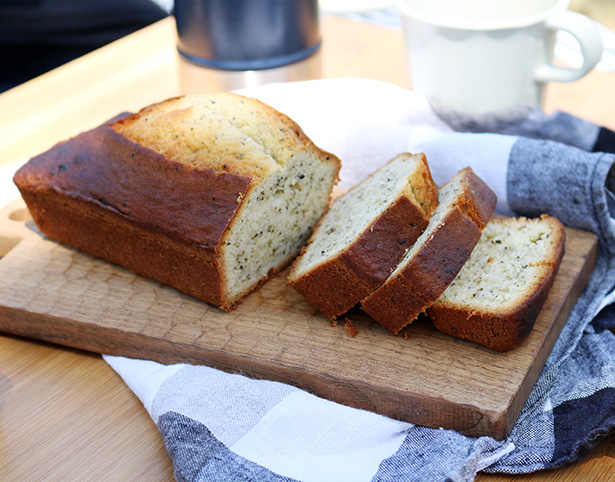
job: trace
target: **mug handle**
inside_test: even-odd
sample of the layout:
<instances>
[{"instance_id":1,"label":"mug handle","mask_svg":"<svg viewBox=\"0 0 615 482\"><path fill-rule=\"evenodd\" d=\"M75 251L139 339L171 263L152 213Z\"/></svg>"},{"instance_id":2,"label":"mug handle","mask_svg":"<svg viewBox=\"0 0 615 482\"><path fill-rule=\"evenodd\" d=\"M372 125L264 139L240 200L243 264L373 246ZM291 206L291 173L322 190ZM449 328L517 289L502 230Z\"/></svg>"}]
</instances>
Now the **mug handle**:
<instances>
[{"instance_id":1,"label":"mug handle","mask_svg":"<svg viewBox=\"0 0 615 482\"><path fill-rule=\"evenodd\" d=\"M570 11L563 11L555 14L545 20L545 28L551 30L563 30L569 32L579 43L583 60L583 65L579 68L571 68L555 66L551 64L546 64L539 67L535 70L535 77L537 81L542 82L556 81L557 82L569 82L577 80L586 75L589 71L593 69L600 59L603 50L603 46L600 32L595 22L583 15Z\"/></svg>"}]
</instances>

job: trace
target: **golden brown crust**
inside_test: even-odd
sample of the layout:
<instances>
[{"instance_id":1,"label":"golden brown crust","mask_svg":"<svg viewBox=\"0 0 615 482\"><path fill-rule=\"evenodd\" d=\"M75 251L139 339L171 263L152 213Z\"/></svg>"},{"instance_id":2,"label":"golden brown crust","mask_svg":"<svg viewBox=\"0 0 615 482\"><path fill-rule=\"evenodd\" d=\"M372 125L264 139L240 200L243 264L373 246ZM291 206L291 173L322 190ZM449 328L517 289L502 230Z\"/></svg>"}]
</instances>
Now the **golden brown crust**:
<instances>
[{"instance_id":1,"label":"golden brown crust","mask_svg":"<svg viewBox=\"0 0 615 482\"><path fill-rule=\"evenodd\" d=\"M427 310L427 314L437 329L452 336L479 344L500 352L504 352L519 346L531 331L550 290L554 276L536 292L535 296L521 304L514 312L505 314L473 312L462 312L453 308L449 309L444 305L432 306Z\"/></svg>"},{"instance_id":2,"label":"golden brown crust","mask_svg":"<svg viewBox=\"0 0 615 482\"><path fill-rule=\"evenodd\" d=\"M95 207L89 208L80 200L68 198L56 192L52 191L45 193L24 191L24 199L37 225L41 231L56 240L100 258L117 264L141 275L172 286L185 293L226 309L232 309L233 305L223 306L225 302L221 287L221 273L213 250L204 250L192 245L183 245L159 233L144 231L117 213ZM194 275L196 269L198 276Z\"/></svg>"},{"instance_id":3,"label":"golden brown crust","mask_svg":"<svg viewBox=\"0 0 615 482\"><path fill-rule=\"evenodd\" d=\"M396 334L415 319L442 294L455 277L470 255L495 207L496 197L492 190L468 168L462 170L464 178L464 188L458 197L458 202L444 217L436 228L415 254L402 261L402 265L372 294L361 302L361 308L392 333Z\"/></svg>"},{"instance_id":4,"label":"golden brown crust","mask_svg":"<svg viewBox=\"0 0 615 482\"><path fill-rule=\"evenodd\" d=\"M418 177L421 177L421 182L413 183L414 188L412 190L414 197L429 219L435 211L438 205L438 192L437 187L433 180L426 157L424 153L419 153L413 156L420 160L422 167L418 172Z\"/></svg>"},{"instance_id":5,"label":"golden brown crust","mask_svg":"<svg viewBox=\"0 0 615 482\"><path fill-rule=\"evenodd\" d=\"M105 124L59 144L31 160L15 174L14 181L20 189L41 192L45 190L60 192L71 198L82 200L99 209L116 212L140 227L149 231L161 231L170 237L211 249L217 245L239 205L239 196L246 196L252 180L248 177L225 173L217 173L210 169L197 169L169 159L122 136Z\"/></svg>"},{"instance_id":6,"label":"golden brown crust","mask_svg":"<svg viewBox=\"0 0 615 482\"><path fill-rule=\"evenodd\" d=\"M205 95L190 95L168 99L144 108L137 113L125 117L111 124L112 128L126 137L171 159L197 167L207 167L219 172L226 172L253 178L257 182L265 178L301 149L318 150L324 154L328 154L316 147L303 131L300 126L291 119L259 100L232 93L223 92ZM329 161L337 164L338 170L340 161L329 153Z\"/></svg>"},{"instance_id":7,"label":"golden brown crust","mask_svg":"<svg viewBox=\"0 0 615 482\"><path fill-rule=\"evenodd\" d=\"M497 201L495 193L489 187L481 178L477 176L471 168L467 167L462 170L465 174L465 178L467 185L465 192L465 196L458 205L462 213L474 221L477 227L481 230L486 226L494 210Z\"/></svg>"},{"instance_id":8,"label":"golden brown crust","mask_svg":"<svg viewBox=\"0 0 615 482\"><path fill-rule=\"evenodd\" d=\"M55 239L154 279L216 305L221 305L220 278L217 251L226 229L239 206L240 196L249 190L251 181L248 177L196 169L168 159L127 139L105 124L59 144L33 159L16 173L14 180L41 231ZM199 271L198 280L189 280L185 273L194 272L196 265ZM169 265L178 267L170 272Z\"/></svg>"},{"instance_id":9,"label":"golden brown crust","mask_svg":"<svg viewBox=\"0 0 615 482\"><path fill-rule=\"evenodd\" d=\"M363 232L357 239L340 254L321 264L307 275L294 279L291 273L289 284L300 292L325 315L334 318L346 312L371 293L385 280L409 246L418 238L428 224L428 219L424 212L412 201L406 197L400 197L367 228Z\"/></svg>"},{"instance_id":10,"label":"golden brown crust","mask_svg":"<svg viewBox=\"0 0 615 482\"><path fill-rule=\"evenodd\" d=\"M392 333L396 334L415 319L425 308L435 301L452 281L470 255L473 248L480 238L481 230L458 210L454 210L446 217L442 228L435 231L415 256L407 262L401 271L389 279L369 297L362 301L361 308Z\"/></svg>"}]
</instances>

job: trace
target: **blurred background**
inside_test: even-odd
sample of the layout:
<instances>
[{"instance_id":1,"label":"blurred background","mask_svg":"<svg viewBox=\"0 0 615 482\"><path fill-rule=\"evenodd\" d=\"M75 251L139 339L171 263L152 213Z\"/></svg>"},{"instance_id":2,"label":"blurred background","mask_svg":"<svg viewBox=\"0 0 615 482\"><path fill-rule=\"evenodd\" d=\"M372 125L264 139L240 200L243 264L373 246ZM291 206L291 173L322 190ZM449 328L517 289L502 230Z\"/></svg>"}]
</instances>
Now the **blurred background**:
<instances>
[{"instance_id":1,"label":"blurred background","mask_svg":"<svg viewBox=\"0 0 615 482\"><path fill-rule=\"evenodd\" d=\"M615 0L571 0L570 5L570 9L583 14L598 21L611 30L615 31Z\"/></svg>"},{"instance_id":2,"label":"blurred background","mask_svg":"<svg viewBox=\"0 0 615 482\"><path fill-rule=\"evenodd\" d=\"M6 90L159 20L172 13L174 0L0 0L0 92ZM396 8L388 6L389 0L320 0L321 10L330 14L347 16L362 21L368 21L394 28L401 28ZM600 22L605 28L606 48L604 68L615 69L615 0L571 0L570 8ZM564 38L557 44L561 52L555 56L574 63L575 45ZM379 7L368 11L361 8L367 4Z\"/></svg>"}]
</instances>

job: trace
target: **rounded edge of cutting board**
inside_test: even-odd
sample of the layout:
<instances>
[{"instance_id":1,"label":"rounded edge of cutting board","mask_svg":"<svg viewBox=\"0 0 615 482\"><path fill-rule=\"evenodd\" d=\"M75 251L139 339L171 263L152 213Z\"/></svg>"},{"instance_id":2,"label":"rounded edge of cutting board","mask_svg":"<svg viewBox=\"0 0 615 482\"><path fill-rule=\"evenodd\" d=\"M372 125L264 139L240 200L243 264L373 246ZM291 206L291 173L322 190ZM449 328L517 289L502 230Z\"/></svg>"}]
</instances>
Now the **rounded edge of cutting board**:
<instances>
[{"instance_id":1,"label":"rounded edge of cutting board","mask_svg":"<svg viewBox=\"0 0 615 482\"><path fill-rule=\"evenodd\" d=\"M18 197L8 204L0 209L0 257L4 256L22 240L29 236L38 232L30 214L22 198Z\"/></svg>"}]
</instances>

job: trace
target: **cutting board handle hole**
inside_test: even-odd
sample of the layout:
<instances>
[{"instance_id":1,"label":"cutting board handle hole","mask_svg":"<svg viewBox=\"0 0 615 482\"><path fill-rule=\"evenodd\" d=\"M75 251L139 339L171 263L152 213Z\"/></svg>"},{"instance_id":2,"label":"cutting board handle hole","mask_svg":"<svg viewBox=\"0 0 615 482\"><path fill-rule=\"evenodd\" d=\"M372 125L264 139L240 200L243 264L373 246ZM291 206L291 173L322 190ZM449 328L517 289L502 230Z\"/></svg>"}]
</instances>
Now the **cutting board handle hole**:
<instances>
[{"instance_id":1,"label":"cutting board handle hole","mask_svg":"<svg viewBox=\"0 0 615 482\"><path fill-rule=\"evenodd\" d=\"M29 210L26 208L22 208L12 211L9 215L9 219L10 219L14 221L22 221L24 222L32 220L32 216L30 214Z\"/></svg>"}]
</instances>

